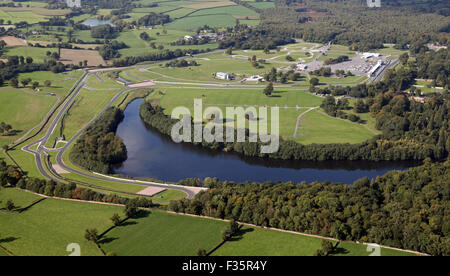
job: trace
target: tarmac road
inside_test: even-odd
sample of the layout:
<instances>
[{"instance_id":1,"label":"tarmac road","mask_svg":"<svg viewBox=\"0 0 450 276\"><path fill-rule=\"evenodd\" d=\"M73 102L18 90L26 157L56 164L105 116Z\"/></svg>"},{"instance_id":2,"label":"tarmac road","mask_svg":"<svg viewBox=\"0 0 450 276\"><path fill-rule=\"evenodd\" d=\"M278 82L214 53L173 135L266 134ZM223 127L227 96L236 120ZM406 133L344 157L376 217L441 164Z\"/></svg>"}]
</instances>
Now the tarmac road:
<instances>
[{"instance_id":1,"label":"tarmac road","mask_svg":"<svg viewBox=\"0 0 450 276\"><path fill-rule=\"evenodd\" d=\"M137 182L130 180L122 179L124 180L106 178L101 176L97 176L82 172L65 165L62 159L64 152L69 148L71 144L75 142L87 127L88 127L93 123L122 95L133 88L126 88L115 95L108 105L73 137L72 137L70 141L61 148L57 154L56 158L57 162L64 170L90 178L100 180L124 184L132 184L146 186L164 187L181 191L187 194L187 198L191 199L195 196L194 192L185 187L176 185L147 182ZM35 156L35 162L38 170L45 178L53 180L56 182L62 182L58 178L48 173L44 168L41 158L42 154L46 154L45 145L53 133L57 126L59 121L60 121L82 89L91 75L92 74L86 74L83 78L79 85L75 89L70 96L65 102L56 116L51 122L47 131L44 137L34 142L23 147L22 150L30 153ZM38 146L35 151L30 148L37 144Z\"/></svg>"}]
</instances>

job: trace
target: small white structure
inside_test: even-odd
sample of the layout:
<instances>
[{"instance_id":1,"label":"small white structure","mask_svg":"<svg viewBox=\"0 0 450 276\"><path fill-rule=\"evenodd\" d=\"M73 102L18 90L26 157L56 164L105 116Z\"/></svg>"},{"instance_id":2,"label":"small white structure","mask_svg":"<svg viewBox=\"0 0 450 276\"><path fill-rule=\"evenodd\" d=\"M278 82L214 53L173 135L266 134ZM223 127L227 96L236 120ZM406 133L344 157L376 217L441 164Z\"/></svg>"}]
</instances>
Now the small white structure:
<instances>
[{"instance_id":1,"label":"small white structure","mask_svg":"<svg viewBox=\"0 0 450 276\"><path fill-rule=\"evenodd\" d=\"M189 40L187 41L193 40L193 37L189 35L185 35L184 38L184 40Z\"/></svg>"},{"instance_id":2,"label":"small white structure","mask_svg":"<svg viewBox=\"0 0 450 276\"><path fill-rule=\"evenodd\" d=\"M299 62L296 66L296 70L298 71L302 71L307 69L307 65L300 63Z\"/></svg>"},{"instance_id":3,"label":"small white structure","mask_svg":"<svg viewBox=\"0 0 450 276\"><path fill-rule=\"evenodd\" d=\"M363 53L362 56L365 59L370 59L368 58L376 57L377 58L381 56L382 55L378 53L374 53L366 52L367 53Z\"/></svg>"},{"instance_id":4,"label":"small white structure","mask_svg":"<svg viewBox=\"0 0 450 276\"><path fill-rule=\"evenodd\" d=\"M81 8L81 0L66 0L66 3L69 8L75 8L73 7Z\"/></svg>"},{"instance_id":5,"label":"small white structure","mask_svg":"<svg viewBox=\"0 0 450 276\"><path fill-rule=\"evenodd\" d=\"M233 78L233 76L231 74L223 72L217 72L216 74L216 78L224 80L232 80Z\"/></svg>"},{"instance_id":6,"label":"small white structure","mask_svg":"<svg viewBox=\"0 0 450 276\"><path fill-rule=\"evenodd\" d=\"M245 79L245 81L259 81L263 82L264 80L264 78L262 76L258 75L255 75L251 76Z\"/></svg>"}]
</instances>

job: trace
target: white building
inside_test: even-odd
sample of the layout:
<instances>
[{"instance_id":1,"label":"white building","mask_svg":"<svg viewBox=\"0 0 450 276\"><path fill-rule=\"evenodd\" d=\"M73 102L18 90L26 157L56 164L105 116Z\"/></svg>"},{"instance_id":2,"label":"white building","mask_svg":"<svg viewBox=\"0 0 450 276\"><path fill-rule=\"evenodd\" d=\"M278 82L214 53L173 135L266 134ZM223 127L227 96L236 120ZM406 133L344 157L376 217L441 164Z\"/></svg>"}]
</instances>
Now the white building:
<instances>
[{"instance_id":1,"label":"white building","mask_svg":"<svg viewBox=\"0 0 450 276\"><path fill-rule=\"evenodd\" d=\"M366 52L368 53L363 53L362 56L364 59L368 59L374 57L378 58L379 57L382 55L378 53L374 53Z\"/></svg>"},{"instance_id":2,"label":"white building","mask_svg":"<svg viewBox=\"0 0 450 276\"><path fill-rule=\"evenodd\" d=\"M299 62L296 66L296 70L298 71L302 71L307 69L307 65L300 63Z\"/></svg>"},{"instance_id":3,"label":"white building","mask_svg":"<svg viewBox=\"0 0 450 276\"><path fill-rule=\"evenodd\" d=\"M193 37L189 35L185 35L184 38L186 40L192 40L193 38Z\"/></svg>"},{"instance_id":4,"label":"white building","mask_svg":"<svg viewBox=\"0 0 450 276\"><path fill-rule=\"evenodd\" d=\"M231 74L222 72L217 72L216 74L216 78L226 80L232 80L233 78L233 76Z\"/></svg>"},{"instance_id":5,"label":"white building","mask_svg":"<svg viewBox=\"0 0 450 276\"><path fill-rule=\"evenodd\" d=\"M258 75L255 75L251 76L245 79L245 81L259 81L263 82L264 80L264 78L262 76Z\"/></svg>"}]
</instances>

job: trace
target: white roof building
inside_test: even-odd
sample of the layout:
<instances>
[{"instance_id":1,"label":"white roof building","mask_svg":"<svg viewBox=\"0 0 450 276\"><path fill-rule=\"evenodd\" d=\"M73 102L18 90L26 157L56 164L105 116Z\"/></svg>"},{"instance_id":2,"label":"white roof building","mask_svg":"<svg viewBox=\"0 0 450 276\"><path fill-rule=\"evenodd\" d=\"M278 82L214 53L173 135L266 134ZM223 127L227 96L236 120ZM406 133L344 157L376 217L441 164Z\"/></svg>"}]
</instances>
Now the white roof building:
<instances>
[{"instance_id":1,"label":"white roof building","mask_svg":"<svg viewBox=\"0 0 450 276\"><path fill-rule=\"evenodd\" d=\"M300 71L307 69L307 65L300 63L299 63L296 65L296 69Z\"/></svg>"},{"instance_id":2,"label":"white roof building","mask_svg":"<svg viewBox=\"0 0 450 276\"><path fill-rule=\"evenodd\" d=\"M226 80L232 80L233 78L233 76L231 74L223 72L217 72L216 74L216 78Z\"/></svg>"},{"instance_id":3,"label":"white roof building","mask_svg":"<svg viewBox=\"0 0 450 276\"><path fill-rule=\"evenodd\" d=\"M373 53L367 52L362 54L363 58L368 59L372 57L377 57L377 58L381 56L381 54L377 53Z\"/></svg>"}]
</instances>

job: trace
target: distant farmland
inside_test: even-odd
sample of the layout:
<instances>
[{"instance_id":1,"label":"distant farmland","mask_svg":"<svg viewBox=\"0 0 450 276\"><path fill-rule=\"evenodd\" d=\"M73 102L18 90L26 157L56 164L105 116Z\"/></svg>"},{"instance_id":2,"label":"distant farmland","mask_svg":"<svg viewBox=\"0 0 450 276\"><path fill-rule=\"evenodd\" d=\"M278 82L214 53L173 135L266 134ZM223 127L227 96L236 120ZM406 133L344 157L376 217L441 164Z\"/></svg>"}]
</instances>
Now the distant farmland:
<instances>
[{"instance_id":1,"label":"distant farmland","mask_svg":"<svg viewBox=\"0 0 450 276\"><path fill-rule=\"evenodd\" d=\"M65 49L61 49L61 54L60 61L64 64L79 64L79 62L84 62L86 59L88 63L88 66L93 66L106 65L106 63L97 51L89 50L77 50Z\"/></svg>"}]
</instances>

